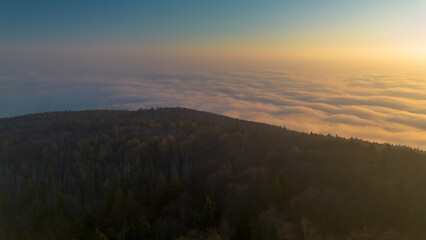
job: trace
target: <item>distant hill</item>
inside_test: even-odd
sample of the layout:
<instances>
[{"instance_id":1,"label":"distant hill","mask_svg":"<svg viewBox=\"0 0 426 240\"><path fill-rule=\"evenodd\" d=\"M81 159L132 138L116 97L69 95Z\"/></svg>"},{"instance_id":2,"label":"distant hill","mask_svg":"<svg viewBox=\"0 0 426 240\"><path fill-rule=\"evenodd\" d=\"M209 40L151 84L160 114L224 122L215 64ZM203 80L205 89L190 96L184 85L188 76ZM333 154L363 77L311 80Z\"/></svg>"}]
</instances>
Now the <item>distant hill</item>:
<instances>
[{"instance_id":1,"label":"distant hill","mask_svg":"<svg viewBox=\"0 0 426 240\"><path fill-rule=\"evenodd\" d=\"M426 239L426 155L422 151L405 147L373 143L361 140L295 132L281 127L230 118L210 113L181 108L161 108L135 111L108 111L52 112L0 119L0 239L213 239L334 239L361 240Z\"/></svg>"}]
</instances>

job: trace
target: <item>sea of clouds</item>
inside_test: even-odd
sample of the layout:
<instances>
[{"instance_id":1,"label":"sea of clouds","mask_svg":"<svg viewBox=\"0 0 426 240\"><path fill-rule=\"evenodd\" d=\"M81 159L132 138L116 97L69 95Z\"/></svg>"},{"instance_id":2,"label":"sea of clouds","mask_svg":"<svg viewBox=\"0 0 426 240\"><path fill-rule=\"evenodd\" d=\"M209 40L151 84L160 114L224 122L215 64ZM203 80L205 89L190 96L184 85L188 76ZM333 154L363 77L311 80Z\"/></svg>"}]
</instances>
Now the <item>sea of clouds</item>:
<instances>
[{"instance_id":1,"label":"sea of clouds","mask_svg":"<svg viewBox=\"0 0 426 240\"><path fill-rule=\"evenodd\" d=\"M7 117L36 112L91 109L137 109L143 107L154 107L179 106L212 112L234 117L284 126L290 129L349 137L354 137L375 141L406 145L426 149L426 69L413 67L377 66L366 66L358 67L343 65L328 66L321 64L305 64L288 63L284 64L224 64L215 67L192 65L165 67L145 67L128 69L118 68L85 68L77 69L69 67L30 69L9 69L0 72L0 117Z\"/></svg>"}]
</instances>

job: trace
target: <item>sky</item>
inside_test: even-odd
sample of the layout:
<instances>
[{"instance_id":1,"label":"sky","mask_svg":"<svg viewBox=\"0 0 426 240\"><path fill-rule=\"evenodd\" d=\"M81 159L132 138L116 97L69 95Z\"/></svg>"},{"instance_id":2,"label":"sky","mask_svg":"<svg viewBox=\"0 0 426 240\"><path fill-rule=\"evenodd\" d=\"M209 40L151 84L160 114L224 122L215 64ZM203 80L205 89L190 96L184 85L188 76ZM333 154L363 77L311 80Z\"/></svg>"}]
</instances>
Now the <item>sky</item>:
<instances>
[{"instance_id":1,"label":"sky","mask_svg":"<svg viewBox=\"0 0 426 240\"><path fill-rule=\"evenodd\" d=\"M318 1L314 0L288 1L258 1L250 0L222 1L174 1L170 0L150 1L61 1L47 0L35 1L13 0L0 0L0 30L1 50L12 53L48 55L73 52L89 55L104 54L122 54L170 55L198 57L285 58L344 58L348 59L363 58L393 58L426 59L426 1L420 0L402 1L398 0Z\"/></svg>"},{"instance_id":2,"label":"sky","mask_svg":"<svg viewBox=\"0 0 426 240\"><path fill-rule=\"evenodd\" d=\"M248 0L218 1L48 1L0 0L0 118L38 112L92 109L137 109L141 107L170 107L179 106L203 110L234 117L284 126L290 129L405 145L426 149L426 1L375 0L341 1L254 1Z\"/></svg>"}]
</instances>

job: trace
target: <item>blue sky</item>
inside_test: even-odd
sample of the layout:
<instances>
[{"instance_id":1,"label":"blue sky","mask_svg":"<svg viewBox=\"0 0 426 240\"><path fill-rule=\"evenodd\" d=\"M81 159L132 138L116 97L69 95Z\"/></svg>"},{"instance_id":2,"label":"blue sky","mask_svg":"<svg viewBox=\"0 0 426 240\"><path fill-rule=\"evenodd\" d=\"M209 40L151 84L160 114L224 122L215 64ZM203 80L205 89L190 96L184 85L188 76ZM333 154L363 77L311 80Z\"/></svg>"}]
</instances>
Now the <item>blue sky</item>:
<instances>
[{"instance_id":1,"label":"blue sky","mask_svg":"<svg viewBox=\"0 0 426 240\"><path fill-rule=\"evenodd\" d=\"M241 0L231 1L84 1L38 1L0 0L0 39L3 48L7 47L60 46L90 47L95 46L149 48L155 46L170 49L194 45L207 48L219 48L224 45L232 47L256 48L260 51L273 47L283 48L287 45L292 47L296 42L304 46L317 45L327 41L346 44L350 39L366 35L373 39L377 39L403 26L424 13L426 3L422 1L368 1L364 0L356 1L245 1Z\"/></svg>"}]
</instances>

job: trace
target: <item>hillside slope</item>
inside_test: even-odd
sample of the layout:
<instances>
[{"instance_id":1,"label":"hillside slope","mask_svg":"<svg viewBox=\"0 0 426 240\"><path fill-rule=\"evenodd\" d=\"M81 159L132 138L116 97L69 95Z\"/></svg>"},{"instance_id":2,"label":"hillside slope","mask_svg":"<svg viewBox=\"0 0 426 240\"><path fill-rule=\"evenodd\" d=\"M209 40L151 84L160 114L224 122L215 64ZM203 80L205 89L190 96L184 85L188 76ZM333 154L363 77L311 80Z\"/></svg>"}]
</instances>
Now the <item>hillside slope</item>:
<instances>
[{"instance_id":1,"label":"hillside slope","mask_svg":"<svg viewBox=\"0 0 426 240\"><path fill-rule=\"evenodd\" d=\"M214 114L181 108L165 108L134 111L92 111L47 113L0 119L0 239L263 239L426 239L426 156L423 152L409 148L336 137L301 133L270 125L234 119Z\"/></svg>"}]
</instances>

